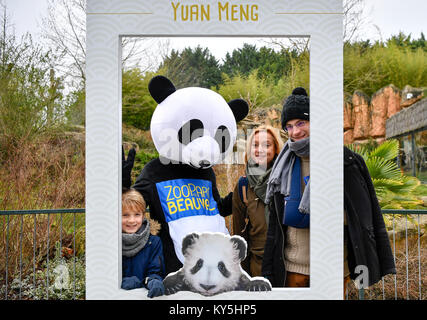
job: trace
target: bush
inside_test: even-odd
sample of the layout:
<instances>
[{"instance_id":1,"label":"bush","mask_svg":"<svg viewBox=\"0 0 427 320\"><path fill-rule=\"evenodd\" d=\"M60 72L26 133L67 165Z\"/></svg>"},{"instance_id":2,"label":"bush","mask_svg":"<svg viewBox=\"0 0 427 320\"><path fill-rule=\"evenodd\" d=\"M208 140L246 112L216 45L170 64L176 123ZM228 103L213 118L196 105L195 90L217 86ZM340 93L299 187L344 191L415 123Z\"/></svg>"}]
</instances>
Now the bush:
<instances>
[{"instance_id":1,"label":"bush","mask_svg":"<svg viewBox=\"0 0 427 320\"><path fill-rule=\"evenodd\" d=\"M148 86L150 79L156 75L152 73L144 73L137 68L123 71L122 82L122 122L128 125L144 130L149 130L151 118L157 104L148 91Z\"/></svg>"},{"instance_id":2,"label":"bush","mask_svg":"<svg viewBox=\"0 0 427 320\"><path fill-rule=\"evenodd\" d=\"M56 245L56 253L55 258L49 261L49 266L45 260L42 268L32 272L20 279L19 274L15 274L11 283L9 283L8 292L8 299L16 300L20 298L24 300L60 299L64 300L77 299L85 299L85 256L67 259L61 257L61 251L58 242ZM4 284L0 289L0 293L4 298L6 288Z\"/></svg>"},{"instance_id":3,"label":"bush","mask_svg":"<svg viewBox=\"0 0 427 320\"><path fill-rule=\"evenodd\" d=\"M224 97L228 101L232 99L241 98L245 100L249 103L250 109L257 108L268 108L273 105L282 104L285 98L292 93L293 88L301 86L305 88L309 93L309 52L304 51L290 60L290 66L287 70L286 74L284 74L277 81L273 81L267 77L261 77L257 68L251 71L246 75L238 74L233 76L223 73L223 84L219 85L218 89L212 87L211 89L216 91Z\"/></svg>"},{"instance_id":4,"label":"bush","mask_svg":"<svg viewBox=\"0 0 427 320\"><path fill-rule=\"evenodd\" d=\"M384 142L380 145L376 146L374 144L356 145L349 145L348 147L363 156L370 174L378 199L380 205L382 209L423 209L423 201L414 193L420 182L416 177L406 176L402 174L395 160L398 154L399 146L398 140L392 139Z\"/></svg>"},{"instance_id":5,"label":"bush","mask_svg":"<svg viewBox=\"0 0 427 320\"><path fill-rule=\"evenodd\" d=\"M60 131L63 120L63 99L62 92L63 86L62 79L56 77L52 66L55 62L55 58L52 52L44 52L41 46L34 45L29 35L24 36L19 43L13 34L9 34L7 21L2 15L0 22L2 29L0 33L0 153L0 160L7 158L9 149L33 141L39 137L53 132Z\"/></svg>"},{"instance_id":6,"label":"bush","mask_svg":"<svg viewBox=\"0 0 427 320\"><path fill-rule=\"evenodd\" d=\"M8 210L58 208L80 208L84 206L85 194L85 161L84 134L69 135L59 134L48 137L41 137L31 143L27 143L8 149L7 158L0 167L0 192L2 200L0 204L0 210Z\"/></svg>"},{"instance_id":7,"label":"bush","mask_svg":"<svg viewBox=\"0 0 427 320\"><path fill-rule=\"evenodd\" d=\"M253 70L247 77L239 75L233 77L223 74L223 80L224 84L219 86L218 93L223 96L226 101L238 98L244 99L248 102L250 109L261 107L268 107L276 103L277 99L273 95L272 86L264 80L257 77L257 70ZM215 87L210 89L215 90Z\"/></svg>"},{"instance_id":8,"label":"bush","mask_svg":"<svg viewBox=\"0 0 427 320\"><path fill-rule=\"evenodd\" d=\"M347 43L344 46L344 92L351 94L358 89L370 96L380 89L390 84L402 88L406 85L410 85L414 87L424 87L427 82L427 52L423 47L413 48L410 46L396 44L393 40L386 43L378 42L372 45L367 42L360 42L351 44Z\"/></svg>"}]
</instances>

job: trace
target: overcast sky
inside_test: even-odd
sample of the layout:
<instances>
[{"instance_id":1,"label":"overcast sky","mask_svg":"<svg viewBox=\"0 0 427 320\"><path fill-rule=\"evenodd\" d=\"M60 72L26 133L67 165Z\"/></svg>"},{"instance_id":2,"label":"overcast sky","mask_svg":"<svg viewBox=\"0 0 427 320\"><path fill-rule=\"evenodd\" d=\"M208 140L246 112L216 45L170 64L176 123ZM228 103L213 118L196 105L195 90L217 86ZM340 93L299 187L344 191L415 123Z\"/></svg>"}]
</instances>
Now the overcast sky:
<instances>
[{"instance_id":1,"label":"overcast sky","mask_svg":"<svg viewBox=\"0 0 427 320\"><path fill-rule=\"evenodd\" d=\"M365 0L365 24L361 38L375 40L380 39L380 35L374 25L378 26L381 33L382 39L388 39L392 35L396 35L400 30L407 34L411 33L413 38L419 38L422 31L426 34L427 28L427 0ZM0 0L7 5L17 36L29 31L32 33L33 37L37 40L40 33L40 26L42 17L46 15L47 5L45 0ZM241 46L244 40L221 38L221 45L212 45L204 40L204 46L209 46L210 51L218 58L222 58L226 52L233 48ZM178 44L172 43L177 49L181 49ZM191 42L185 40L185 45L191 45ZM196 38L192 43L196 43ZM183 40L178 42L182 44Z\"/></svg>"}]
</instances>

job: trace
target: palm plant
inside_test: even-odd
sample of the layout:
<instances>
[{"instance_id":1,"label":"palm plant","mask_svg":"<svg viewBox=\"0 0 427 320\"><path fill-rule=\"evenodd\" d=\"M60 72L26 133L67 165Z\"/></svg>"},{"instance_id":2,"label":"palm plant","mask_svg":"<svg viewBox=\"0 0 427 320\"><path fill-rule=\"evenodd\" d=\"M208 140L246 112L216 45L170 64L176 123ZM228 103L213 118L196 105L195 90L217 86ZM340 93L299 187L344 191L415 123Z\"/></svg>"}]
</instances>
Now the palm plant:
<instances>
[{"instance_id":1,"label":"palm plant","mask_svg":"<svg viewBox=\"0 0 427 320\"><path fill-rule=\"evenodd\" d=\"M420 181L415 177L403 175L398 166L395 160L397 158L399 150L399 144L398 140L392 139L385 142L377 146L371 144L359 145L352 144L347 147L361 155L364 159L372 179L373 183L380 205L382 209L416 209L423 205L423 201L416 196L414 190L420 185Z\"/></svg>"}]
</instances>

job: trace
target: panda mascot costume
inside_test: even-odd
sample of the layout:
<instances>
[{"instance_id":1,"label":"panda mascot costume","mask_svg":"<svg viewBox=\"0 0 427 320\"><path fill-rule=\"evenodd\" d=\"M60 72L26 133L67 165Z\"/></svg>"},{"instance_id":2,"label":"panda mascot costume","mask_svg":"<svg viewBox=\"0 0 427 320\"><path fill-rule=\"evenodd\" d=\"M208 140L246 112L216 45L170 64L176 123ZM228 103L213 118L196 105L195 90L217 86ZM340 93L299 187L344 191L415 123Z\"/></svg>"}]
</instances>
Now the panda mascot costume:
<instances>
[{"instance_id":1,"label":"panda mascot costume","mask_svg":"<svg viewBox=\"0 0 427 320\"><path fill-rule=\"evenodd\" d=\"M217 232L228 234L224 218L231 213L231 193L221 200L216 184L216 179L212 166L220 162L232 151L237 135L236 123L248 115L248 105L243 99L236 99L227 103L222 96L211 90L197 87L190 87L177 90L168 78L156 75L149 83L150 94L158 104L152 116L150 127L151 135L160 157L145 164L133 187L142 194L149 207L151 218L161 223L161 229L159 235L162 240L166 274L177 271L183 266L184 258L182 251L182 243L185 236L194 232Z\"/></svg>"}]
</instances>

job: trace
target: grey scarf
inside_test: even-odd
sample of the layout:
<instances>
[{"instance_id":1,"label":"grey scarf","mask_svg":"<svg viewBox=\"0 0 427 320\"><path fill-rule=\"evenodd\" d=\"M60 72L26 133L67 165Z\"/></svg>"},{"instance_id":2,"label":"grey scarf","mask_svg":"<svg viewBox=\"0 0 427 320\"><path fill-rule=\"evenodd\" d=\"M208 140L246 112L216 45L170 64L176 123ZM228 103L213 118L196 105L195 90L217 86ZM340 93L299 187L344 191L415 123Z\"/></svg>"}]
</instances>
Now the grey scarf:
<instances>
[{"instance_id":1,"label":"grey scarf","mask_svg":"<svg viewBox=\"0 0 427 320\"><path fill-rule=\"evenodd\" d=\"M272 167L266 168L259 166L250 158L246 167L246 175L248 179L249 185L254 191L257 197L262 200L263 203L265 203L265 200L267 188L267 184L269 177L271 173ZM264 211L267 227L269 223L269 212L267 204Z\"/></svg>"},{"instance_id":2,"label":"grey scarf","mask_svg":"<svg viewBox=\"0 0 427 320\"><path fill-rule=\"evenodd\" d=\"M309 156L309 137L307 138L293 142L289 139L285 144L274 164L267 184L266 201L267 205L273 197L274 193L279 192L284 196L289 196L290 192L290 185L292 169L296 156L303 157ZM304 190L299 207L299 211L306 214L310 214L310 180L309 180Z\"/></svg>"},{"instance_id":3,"label":"grey scarf","mask_svg":"<svg viewBox=\"0 0 427 320\"><path fill-rule=\"evenodd\" d=\"M272 169L272 167L268 168L263 167L258 165L250 158L246 167L246 174L250 187L254 189L255 194L265 203L265 199L267 186L267 182Z\"/></svg>"},{"instance_id":4,"label":"grey scarf","mask_svg":"<svg viewBox=\"0 0 427 320\"><path fill-rule=\"evenodd\" d=\"M136 233L130 234L122 233L122 255L126 257L132 257L136 255L146 244L149 238L150 232L150 225L148 220L144 219L140 228Z\"/></svg>"}]
</instances>

